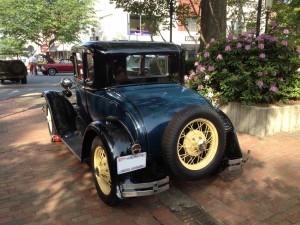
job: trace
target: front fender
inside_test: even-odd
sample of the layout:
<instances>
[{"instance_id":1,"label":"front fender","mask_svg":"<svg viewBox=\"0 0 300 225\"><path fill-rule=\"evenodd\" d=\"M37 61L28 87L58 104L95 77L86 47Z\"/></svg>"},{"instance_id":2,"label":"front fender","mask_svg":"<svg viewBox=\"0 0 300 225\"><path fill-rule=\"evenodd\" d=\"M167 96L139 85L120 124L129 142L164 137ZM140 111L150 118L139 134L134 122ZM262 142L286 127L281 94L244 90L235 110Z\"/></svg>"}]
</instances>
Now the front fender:
<instances>
[{"instance_id":1,"label":"front fender","mask_svg":"<svg viewBox=\"0 0 300 225\"><path fill-rule=\"evenodd\" d=\"M121 124L116 121L93 121L87 128L84 134L82 157L82 161L88 160L90 156L90 152L93 139L97 136L99 136L105 146L108 150L108 151L112 153L112 158L114 159L114 163L116 163L116 158L120 156L131 154L130 149L133 142L132 138L127 131Z\"/></svg>"},{"instance_id":2,"label":"front fender","mask_svg":"<svg viewBox=\"0 0 300 225\"><path fill-rule=\"evenodd\" d=\"M55 91L45 91L42 93L42 97L44 97L46 101L46 103L50 110L53 118L53 123L57 133L60 136L76 130L76 122L75 124L76 118L76 113L73 106L72 105L69 101L61 92Z\"/></svg>"}]
</instances>

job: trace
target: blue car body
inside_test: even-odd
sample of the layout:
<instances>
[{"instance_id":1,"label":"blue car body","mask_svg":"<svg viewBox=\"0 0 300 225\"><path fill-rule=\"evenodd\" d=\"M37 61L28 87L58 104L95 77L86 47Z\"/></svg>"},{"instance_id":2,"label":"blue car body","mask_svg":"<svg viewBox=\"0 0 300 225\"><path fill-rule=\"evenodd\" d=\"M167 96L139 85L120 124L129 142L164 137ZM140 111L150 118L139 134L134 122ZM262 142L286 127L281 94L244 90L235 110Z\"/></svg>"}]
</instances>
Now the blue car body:
<instances>
[{"instance_id":1,"label":"blue car body","mask_svg":"<svg viewBox=\"0 0 300 225\"><path fill-rule=\"evenodd\" d=\"M149 195L169 189L169 176L172 171L181 178L194 180L209 174L214 171L226 168L236 169L242 167L243 157L233 126L228 117L220 110L212 105L207 99L183 85L184 53L180 46L168 43L140 42L87 42L73 47L72 59L74 64L74 80L62 79L62 86L66 89L60 92L48 90L42 93L46 100L46 108L49 131L53 141L61 139L80 160L90 162L93 157L93 145L95 138L99 138L102 147L107 149L103 152L107 155L110 171L110 186L113 193L105 194L101 187L101 182L97 185L97 180L100 176L98 171L94 170L96 186L100 197L108 204L112 204L116 198L120 199L129 197ZM222 122L222 126L217 124L215 129L205 137L207 132L198 127L194 128L192 132L185 132L186 136L195 136L199 134L206 141L194 146L191 140L185 138L184 142L191 145L197 151L205 156L203 148L209 148L211 139L215 136L224 146L219 158L210 169L197 175L193 175L195 162L191 163L191 169L186 176L182 173L177 171L175 163L166 163L167 159L182 154L178 151L165 153L165 148L174 144L180 145L179 139L175 140L164 141L165 137L169 139L172 132L176 135L176 129L168 126L178 120L185 121L184 116L194 110L213 115L202 121L208 124L205 129L210 128L209 118ZM137 168L124 173L119 170L119 161L126 160L131 161L129 156L140 155L144 158L146 153L146 168ZM130 83L120 85L116 84L117 63L124 65L128 68L126 74L130 76ZM191 161L197 154L189 150ZM224 133L218 131L220 126Z\"/></svg>"}]
</instances>

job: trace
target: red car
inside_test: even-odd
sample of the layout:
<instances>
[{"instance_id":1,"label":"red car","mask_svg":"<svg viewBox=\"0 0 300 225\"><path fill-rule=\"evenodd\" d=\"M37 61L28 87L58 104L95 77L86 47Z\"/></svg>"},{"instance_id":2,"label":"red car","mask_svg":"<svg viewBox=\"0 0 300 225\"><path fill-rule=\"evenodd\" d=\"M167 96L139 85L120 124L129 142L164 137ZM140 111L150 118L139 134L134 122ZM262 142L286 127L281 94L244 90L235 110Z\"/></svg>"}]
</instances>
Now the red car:
<instances>
[{"instance_id":1,"label":"red car","mask_svg":"<svg viewBox=\"0 0 300 225\"><path fill-rule=\"evenodd\" d=\"M65 73L74 72L74 67L72 61L69 59L62 59L58 61L60 62L55 63L51 63L43 64L41 67L41 72L45 75L50 75L52 76L56 74L57 73Z\"/></svg>"}]
</instances>

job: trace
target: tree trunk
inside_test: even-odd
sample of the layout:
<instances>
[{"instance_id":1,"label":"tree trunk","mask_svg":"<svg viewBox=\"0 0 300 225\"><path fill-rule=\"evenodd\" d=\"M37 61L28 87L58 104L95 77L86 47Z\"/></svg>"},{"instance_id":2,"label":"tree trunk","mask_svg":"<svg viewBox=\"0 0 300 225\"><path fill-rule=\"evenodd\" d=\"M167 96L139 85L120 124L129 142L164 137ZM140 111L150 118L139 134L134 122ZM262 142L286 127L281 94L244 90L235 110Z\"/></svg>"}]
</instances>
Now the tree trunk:
<instances>
[{"instance_id":1,"label":"tree trunk","mask_svg":"<svg viewBox=\"0 0 300 225\"><path fill-rule=\"evenodd\" d=\"M200 50L204 49L206 44L209 43L212 38L218 39L221 35L225 35L226 33L226 14L227 0L202 0L201 3L201 29L204 40L200 40L202 41L200 45Z\"/></svg>"}]
</instances>

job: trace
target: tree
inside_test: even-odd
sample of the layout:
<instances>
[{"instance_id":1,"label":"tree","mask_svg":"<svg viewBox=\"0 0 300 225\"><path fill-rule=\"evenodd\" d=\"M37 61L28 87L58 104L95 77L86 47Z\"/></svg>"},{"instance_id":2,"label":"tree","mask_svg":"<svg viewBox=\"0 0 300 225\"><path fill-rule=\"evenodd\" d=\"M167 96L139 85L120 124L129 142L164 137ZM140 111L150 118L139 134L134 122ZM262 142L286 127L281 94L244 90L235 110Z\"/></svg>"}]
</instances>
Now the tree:
<instances>
[{"instance_id":1,"label":"tree","mask_svg":"<svg viewBox=\"0 0 300 225\"><path fill-rule=\"evenodd\" d=\"M187 0L177 4L177 1L173 1L173 5L172 6L176 15L173 20L179 24L185 26L188 33L189 31L187 25L187 19L192 17L197 18L198 25L202 46L205 46L208 41L212 38L218 38L222 34L226 34L226 10L227 0ZM166 21L170 20L169 19L170 13L170 0L159 0L155 1L151 0L144 0L140 1L132 0L111 0L111 3L116 3L116 8L122 8L126 11L130 13L139 14L145 15L152 23L153 27L152 34L159 33L160 24L166 25ZM200 18L200 12L202 13Z\"/></svg>"},{"instance_id":2,"label":"tree","mask_svg":"<svg viewBox=\"0 0 300 225\"><path fill-rule=\"evenodd\" d=\"M14 57L16 53L17 54L22 55L24 51L23 51L25 47L25 42L24 40L16 39L7 38L3 38L1 39L0 40L0 53L5 54L9 54L11 53Z\"/></svg>"},{"instance_id":3,"label":"tree","mask_svg":"<svg viewBox=\"0 0 300 225\"><path fill-rule=\"evenodd\" d=\"M288 29L290 34L293 38L295 42L299 45L300 43L300 22L299 24L300 18L300 1L298 0L277 0L273 6L272 8L271 19L276 21L278 27L281 28Z\"/></svg>"},{"instance_id":4,"label":"tree","mask_svg":"<svg viewBox=\"0 0 300 225\"><path fill-rule=\"evenodd\" d=\"M73 42L79 40L79 34L87 29L87 25L93 24L93 19L94 13L92 0L21 0L23 1L15 0L0 0L0 8L5 10L0 10L0 33L5 37L23 40L28 40L34 42L40 46L45 43L50 47L55 41L59 41L65 43Z\"/></svg>"},{"instance_id":5,"label":"tree","mask_svg":"<svg viewBox=\"0 0 300 225\"><path fill-rule=\"evenodd\" d=\"M226 14L227 0L202 0L201 3L201 30L205 40L205 43L207 43L213 38L215 39L220 37L222 35L226 35ZM204 47L202 44L202 48Z\"/></svg>"},{"instance_id":6,"label":"tree","mask_svg":"<svg viewBox=\"0 0 300 225\"><path fill-rule=\"evenodd\" d=\"M149 0L138 1L134 0L110 0L111 3L115 3L116 4L116 8L121 8L125 11L129 13L139 15L143 15L145 19L145 20L149 21L150 24L149 29L150 27L151 36L151 40L153 40L153 35L159 34L162 36L160 32L160 25L163 24L164 29L167 25L167 18L169 17L170 9L170 0L155 0L157 1Z\"/></svg>"}]
</instances>

